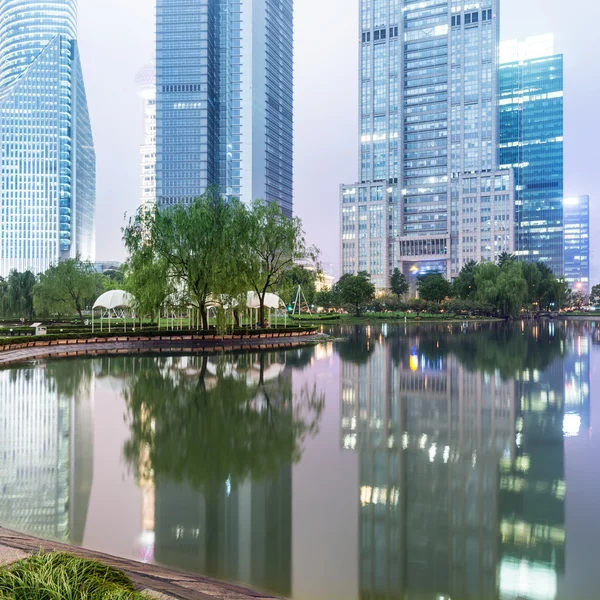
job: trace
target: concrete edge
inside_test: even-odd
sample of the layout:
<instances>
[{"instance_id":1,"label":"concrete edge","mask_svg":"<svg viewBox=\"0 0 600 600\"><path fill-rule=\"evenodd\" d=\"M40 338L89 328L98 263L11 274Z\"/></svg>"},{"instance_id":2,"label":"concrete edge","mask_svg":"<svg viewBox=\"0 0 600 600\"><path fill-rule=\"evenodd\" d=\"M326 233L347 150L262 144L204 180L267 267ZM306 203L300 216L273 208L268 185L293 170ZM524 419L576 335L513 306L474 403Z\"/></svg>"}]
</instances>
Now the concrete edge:
<instances>
[{"instance_id":1,"label":"concrete edge","mask_svg":"<svg viewBox=\"0 0 600 600\"><path fill-rule=\"evenodd\" d=\"M37 552L62 551L81 557L100 561L126 573L140 591L149 592L151 597L181 600L281 600L274 596L238 585L231 584L205 577L182 572L172 569L121 558L57 542L37 538L6 529L0 527L0 564L9 564Z\"/></svg>"},{"instance_id":2,"label":"concrete edge","mask_svg":"<svg viewBox=\"0 0 600 600\"><path fill-rule=\"evenodd\" d=\"M183 353L188 354L208 352L230 352L248 350L290 349L318 342L325 338L322 334L312 332L307 334L285 337L263 339L203 341L177 340L116 340L68 345L67 344L39 347L22 348L10 350L0 351L0 367L10 366L32 360L67 357L93 356L116 354L129 354L134 355L160 353Z\"/></svg>"}]
</instances>

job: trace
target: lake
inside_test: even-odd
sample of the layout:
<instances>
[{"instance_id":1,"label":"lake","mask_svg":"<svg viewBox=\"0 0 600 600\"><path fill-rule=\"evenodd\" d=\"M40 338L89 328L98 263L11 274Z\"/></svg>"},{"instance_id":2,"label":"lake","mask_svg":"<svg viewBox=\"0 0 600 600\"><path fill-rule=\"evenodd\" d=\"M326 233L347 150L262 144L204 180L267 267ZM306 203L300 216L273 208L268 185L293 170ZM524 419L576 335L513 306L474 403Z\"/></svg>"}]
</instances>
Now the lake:
<instances>
[{"instance_id":1,"label":"lake","mask_svg":"<svg viewBox=\"0 0 600 600\"><path fill-rule=\"evenodd\" d=\"M596 478L600 441L593 433L599 399L600 331L597 322L543 322L509 324L436 324L327 327L337 340L289 351L201 356L126 356L39 361L0 371L0 526L144 562L153 562L246 585L296 600L414 599L423 600L591 600L599 597L600 482Z\"/></svg>"}]
</instances>

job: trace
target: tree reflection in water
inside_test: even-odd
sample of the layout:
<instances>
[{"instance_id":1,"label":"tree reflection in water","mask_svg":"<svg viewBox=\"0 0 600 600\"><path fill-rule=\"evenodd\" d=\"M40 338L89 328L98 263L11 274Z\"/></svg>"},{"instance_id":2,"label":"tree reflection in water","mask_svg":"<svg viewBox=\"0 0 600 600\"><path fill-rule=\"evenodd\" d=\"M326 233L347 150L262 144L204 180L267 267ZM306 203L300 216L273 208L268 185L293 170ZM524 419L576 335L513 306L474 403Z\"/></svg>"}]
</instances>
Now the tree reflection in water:
<instances>
[{"instance_id":1,"label":"tree reflection in water","mask_svg":"<svg viewBox=\"0 0 600 600\"><path fill-rule=\"evenodd\" d=\"M123 391L129 412L131 436L125 447L125 456L139 471L140 478L147 480L162 477L178 482L186 482L196 489L212 488L227 481L234 485L247 479L260 480L277 473L283 466L299 461L305 437L316 433L324 402L316 390L305 387L294 394L290 375L277 355L255 354L141 359L136 373L130 375Z\"/></svg>"}]
</instances>

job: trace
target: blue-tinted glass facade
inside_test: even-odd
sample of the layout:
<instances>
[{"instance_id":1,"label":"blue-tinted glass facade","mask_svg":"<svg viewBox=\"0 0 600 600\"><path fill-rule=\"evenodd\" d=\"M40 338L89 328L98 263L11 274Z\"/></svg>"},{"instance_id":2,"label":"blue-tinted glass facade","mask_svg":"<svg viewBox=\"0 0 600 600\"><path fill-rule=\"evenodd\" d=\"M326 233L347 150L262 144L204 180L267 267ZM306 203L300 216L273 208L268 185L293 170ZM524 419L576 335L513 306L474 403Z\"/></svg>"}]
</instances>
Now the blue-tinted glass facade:
<instances>
[{"instance_id":1,"label":"blue-tinted glass facade","mask_svg":"<svg viewBox=\"0 0 600 600\"><path fill-rule=\"evenodd\" d=\"M590 217L589 196L577 196L579 197L566 198L563 203L564 247L564 275L570 287L587 295L590 291Z\"/></svg>"},{"instance_id":2,"label":"blue-tinted glass facade","mask_svg":"<svg viewBox=\"0 0 600 600\"><path fill-rule=\"evenodd\" d=\"M33 0L4 0L0 5L0 81L0 122L2 143L0 148L1 176L0 275L5 276L13 269L42 272L62 258L80 256L84 259L95 260L95 226L96 160L79 53L75 37L76 13L74 0L37 1Z\"/></svg>"},{"instance_id":3,"label":"blue-tinted glass facade","mask_svg":"<svg viewBox=\"0 0 600 600\"><path fill-rule=\"evenodd\" d=\"M211 185L217 185L223 193L249 202L257 198L279 203L286 214L292 215L293 92L293 0L157 0L156 29L157 103L157 157L156 172L158 205L189 203Z\"/></svg>"},{"instance_id":4,"label":"blue-tinted glass facade","mask_svg":"<svg viewBox=\"0 0 600 600\"><path fill-rule=\"evenodd\" d=\"M559 276L563 274L563 219L562 212L563 188L563 55L551 55L503 63L500 67L500 87L501 91L500 108L500 165L505 168L514 168L516 189L515 240L515 253L523 260L530 262L544 261Z\"/></svg>"}]
</instances>

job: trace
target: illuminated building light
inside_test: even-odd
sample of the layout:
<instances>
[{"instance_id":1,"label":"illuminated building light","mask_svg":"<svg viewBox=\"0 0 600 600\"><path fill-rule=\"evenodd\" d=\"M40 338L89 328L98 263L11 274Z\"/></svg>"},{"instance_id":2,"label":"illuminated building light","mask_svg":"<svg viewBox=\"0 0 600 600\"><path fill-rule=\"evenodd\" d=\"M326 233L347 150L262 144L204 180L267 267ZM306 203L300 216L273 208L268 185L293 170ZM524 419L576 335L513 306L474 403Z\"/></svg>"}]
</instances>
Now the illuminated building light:
<instances>
[{"instance_id":1,"label":"illuminated building light","mask_svg":"<svg viewBox=\"0 0 600 600\"><path fill-rule=\"evenodd\" d=\"M565 437L574 437L578 436L580 432L582 419L580 415L576 413L568 413L564 415L563 422L563 432Z\"/></svg>"}]
</instances>

